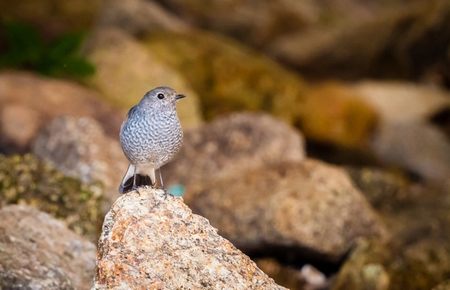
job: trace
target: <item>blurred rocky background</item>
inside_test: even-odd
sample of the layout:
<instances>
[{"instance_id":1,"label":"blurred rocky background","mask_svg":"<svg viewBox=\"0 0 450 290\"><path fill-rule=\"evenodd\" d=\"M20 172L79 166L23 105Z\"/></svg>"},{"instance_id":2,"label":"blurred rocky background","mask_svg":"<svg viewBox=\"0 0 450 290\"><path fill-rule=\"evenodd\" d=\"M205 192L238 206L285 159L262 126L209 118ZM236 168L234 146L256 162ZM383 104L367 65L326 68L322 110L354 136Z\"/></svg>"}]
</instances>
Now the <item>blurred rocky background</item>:
<instances>
[{"instance_id":1,"label":"blurred rocky background","mask_svg":"<svg viewBox=\"0 0 450 290\"><path fill-rule=\"evenodd\" d=\"M450 2L446 0L336 0L226 0L72 0L0 1L0 289L91 289L95 272L95 244L99 238L104 216L118 196L117 188L127 163L118 143L118 131L128 109L153 87L166 84L187 95L177 108L185 131L184 145L177 158L161 170L168 187L174 194L181 195L193 212L206 217L217 232L250 257L257 265L238 253L229 259L242 259L268 290L278 286L265 277L263 271L280 285L292 289L317 290L401 290L450 289ZM209 237L234 254L235 250L196 217L192 228L186 225L186 234L206 230ZM214 286L197 281L205 278L200 270L183 278L192 285ZM159 247L166 264L177 263L169 248ZM140 229L145 237L161 231L161 238L173 235L158 228ZM167 202L166 219L172 227L182 222L171 216L172 206ZM234 277L237 260L221 260ZM228 287L233 287L221 271L207 277L222 277ZM177 203L176 208L191 220L189 211ZM150 222L159 223L155 215L148 215ZM201 250L208 252L208 243L201 243ZM168 277L184 272L167 273Z\"/></svg>"}]
</instances>

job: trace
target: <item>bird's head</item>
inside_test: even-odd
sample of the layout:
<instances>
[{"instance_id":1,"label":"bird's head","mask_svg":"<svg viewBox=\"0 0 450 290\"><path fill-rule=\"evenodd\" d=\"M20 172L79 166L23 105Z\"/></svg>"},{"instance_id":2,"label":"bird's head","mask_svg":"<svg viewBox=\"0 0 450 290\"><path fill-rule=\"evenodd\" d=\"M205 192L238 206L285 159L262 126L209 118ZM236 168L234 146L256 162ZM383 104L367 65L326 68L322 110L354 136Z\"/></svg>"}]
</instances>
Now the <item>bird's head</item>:
<instances>
[{"instance_id":1,"label":"bird's head","mask_svg":"<svg viewBox=\"0 0 450 290\"><path fill-rule=\"evenodd\" d=\"M141 103L148 107L157 108L161 108L170 107L175 108L176 102L180 99L184 98L186 96L179 94L173 89L169 87L158 87L146 93L141 101Z\"/></svg>"}]
</instances>

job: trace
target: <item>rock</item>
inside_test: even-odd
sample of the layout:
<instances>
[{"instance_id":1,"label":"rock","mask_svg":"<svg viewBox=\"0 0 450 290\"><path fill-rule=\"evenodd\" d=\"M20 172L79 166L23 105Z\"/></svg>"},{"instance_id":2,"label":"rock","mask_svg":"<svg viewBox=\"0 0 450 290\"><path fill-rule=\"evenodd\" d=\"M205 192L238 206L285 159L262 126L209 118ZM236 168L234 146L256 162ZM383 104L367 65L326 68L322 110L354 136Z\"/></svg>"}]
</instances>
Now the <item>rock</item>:
<instances>
[{"instance_id":1,"label":"rock","mask_svg":"<svg viewBox=\"0 0 450 290\"><path fill-rule=\"evenodd\" d=\"M122 177L128 165L128 162L123 154L118 141L110 138L104 134L103 130L98 122L88 117L77 118L75 117L60 117L55 119L47 125L37 137L33 145L33 153L40 158L51 163L56 168L66 175L76 178L87 184L95 182L100 182L105 185L106 193L106 197L111 204L118 196L118 184Z\"/></svg>"},{"instance_id":2,"label":"rock","mask_svg":"<svg viewBox=\"0 0 450 290\"><path fill-rule=\"evenodd\" d=\"M360 18L350 8L342 18L351 20L335 22L326 18L328 22L303 31L295 31L286 34L270 42L268 50L276 57L285 63L293 65L306 75L317 77L360 78L362 76L389 76L393 78L405 77L412 78L425 77L430 74L436 74L438 79L448 77L447 69L443 68L448 61L448 50L450 38L449 22L450 8L449 2L445 0L435 0L433 1L417 1L413 3L401 1L390 1L385 9L373 9L376 13L371 16L364 15ZM369 34L371 36L370 41L366 41Z\"/></svg>"},{"instance_id":3,"label":"rock","mask_svg":"<svg viewBox=\"0 0 450 290\"><path fill-rule=\"evenodd\" d=\"M381 245L374 243L364 243L359 245L356 251L354 251L337 276L334 285L331 289L336 290L344 289L347 290L366 289L389 290L399 290L408 289L413 290L430 289L435 286L444 279L448 278L448 270L450 266L450 253L447 245L430 240L425 240L417 244L410 245L405 247L391 244L387 245Z\"/></svg>"},{"instance_id":4,"label":"rock","mask_svg":"<svg viewBox=\"0 0 450 290\"><path fill-rule=\"evenodd\" d=\"M326 82L311 88L307 99L301 105L298 125L304 134L313 140L348 148L365 148L377 124L377 115L374 109L366 102L358 97L356 92L346 85L338 83Z\"/></svg>"},{"instance_id":5,"label":"rock","mask_svg":"<svg viewBox=\"0 0 450 290\"><path fill-rule=\"evenodd\" d=\"M221 32L237 38L244 42L259 46L264 46L274 38L280 35L303 27L315 21L319 16L313 1L278 0L272 1L258 1L258 5L250 1L209 1L208 6L199 0L182 1L178 0L161 0L164 6L186 20L201 27Z\"/></svg>"},{"instance_id":6,"label":"rock","mask_svg":"<svg viewBox=\"0 0 450 290\"><path fill-rule=\"evenodd\" d=\"M428 86L405 82L397 82L363 81L352 86L356 91L356 96L366 101L372 105L383 122L410 122L425 121L445 110L450 110L450 94L435 87Z\"/></svg>"},{"instance_id":7,"label":"rock","mask_svg":"<svg viewBox=\"0 0 450 290\"><path fill-rule=\"evenodd\" d=\"M449 290L450 288L450 280L448 280L444 282L433 288L432 290Z\"/></svg>"},{"instance_id":8,"label":"rock","mask_svg":"<svg viewBox=\"0 0 450 290\"><path fill-rule=\"evenodd\" d=\"M415 290L430 289L448 277L448 269L450 269L450 246L448 242L450 238L450 194L449 187L442 189L411 183L404 185L400 183L395 190L390 190L382 199L384 204L377 205L377 210L383 219L392 237L388 243L381 243L376 240L362 242L357 246L338 273L333 289L337 290L342 289L350 290L355 289L384 289L395 290L410 289ZM363 185L367 192L375 190L370 186L370 179L360 179L359 183ZM383 182L381 177L377 184L389 183L393 185L391 181Z\"/></svg>"},{"instance_id":9,"label":"rock","mask_svg":"<svg viewBox=\"0 0 450 290\"><path fill-rule=\"evenodd\" d=\"M240 110L250 111L261 110L266 110L287 121L293 122L297 113L297 109L300 105L306 87L301 78L285 69L276 63L252 50L241 46L229 39L199 31L191 31L187 33L152 33L144 42L157 58L169 64L182 74L199 95L202 105L203 112L207 120L223 114ZM299 104L297 107L292 104Z\"/></svg>"},{"instance_id":10,"label":"rock","mask_svg":"<svg viewBox=\"0 0 450 290\"><path fill-rule=\"evenodd\" d=\"M291 124L307 129L306 137L333 144L358 146L360 142L364 142L374 126L375 118L373 109L363 101L350 96L354 92L335 86L331 89L325 88L315 94L316 87L309 88L299 76L251 49L243 47L228 39L198 31L181 34L174 33L152 34L146 41L147 46L162 60L170 64L185 76L199 95L206 119L212 119L230 112L241 111L265 111ZM329 106L330 102L336 103L338 106ZM317 122L318 115L323 122Z\"/></svg>"},{"instance_id":11,"label":"rock","mask_svg":"<svg viewBox=\"0 0 450 290\"><path fill-rule=\"evenodd\" d=\"M102 208L104 203L102 195L102 187L97 184L84 184L76 179L64 176L62 173L56 170L48 164L41 161L32 155L17 156L19 155L7 157L0 154L0 208L10 204L26 204L37 208L65 221L68 226L77 233L85 236L92 240L97 240L103 216Z\"/></svg>"},{"instance_id":12,"label":"rock","mask_svg":"<svg viewBox=\"0 0 450 290\"><path fill-rule=\"evenodd\" d=\"M150 33L165 30L175 32L182 32L190 28L189 26L177 17L165 9L155 1L139 0L129 0L125 1L119 0L108 0L104 2L97 24L98 25L104 28L119 28L134 36L141 36Z\"/></svg>"},{"instance_id":13,"label":"rock","mask_svg":"<svg viewBox=\"0 0 450 290\"><path fill-rule=\"evenodd\" d=\"M450 173L450 143L445 134L427 123L419 122L402 122L398 123L387 123L382 125L375 134L372 146L374 151L381 160L387 163L404 168L424 178L435 182L444 183L449 181Z\"/></svg>"},{"instance_id":14,"label":"rock","mask_svg":"<svg viewBox=\"0 0 450 290\"><path fill-rule=\"evenodd\" d=\"M6 148L14 148L18 151L25 151L29 145L30 139L31 141L38 130L39 118L39 114L34 110L32 108L21 105L11 104L13 105L5 105L0 113L0 131L3 137L0 142L0 146Z\"/></svg>"},{"instance_id":15,"label":"rock","mask_svg":"<svg viewBox=\"0 0 450 290\"><path fill-rule=\"evenodd\" d=\"M193 211L207 217L223 236L229 239L239 248L252 252L268 247L285 248L301 256L315 256L320 259L335 262L345 254L360 237L376 237L382 240L389 237L383 224L359 191L353 186L349 177L343 170L314 160L306 160L298 163L287 163L259 168L245 173L241 172L227 178L213 180L195 193L189 201Z\"/></svg>"},{"instance_id":16,"label":"rock","mask_svg":"<svg viewBox=\"0 0 450 290\"><path fill-rule=\"evenodd\" d=\"M210 226L207 220L191 212L183 203L181 199L170 196L164 196L163 191L146 188L142 188L119 197L106 216L101 237L99 241L97 260L97 270L93 289L138 289L142 288L155 289L280 289L286 289L277 285L265 274L246 256L239 251L229 242L218 235L216 229Z\"/></svg>"},{"instance_id":17,"label":"rock","mask_svg":"<svg viewBox=\"0 0 450 290\"><path fill-rule=\"evenodd\" d=\"M198 126L201 122L201 115L197 95L188 85L182 76L176 71L160 60L140 43L124 33L125 32L115 29L101 29L92 35L87 45L86 51L87 57L96 65L96 73L90 80L91 85L101 92L110 102L127 110L137 103L143 96L148 91L154 87L165 85L170 86L189 97L178 103L177 110L183 127L187 128Z\"/></svg>"},{"instance_id":18,"label":"rock","mask_svg":"<svg viewBox=\"0 0 450 290\"><path fill-rule=\"evenodd\" d=\"M183 147L173 161L163 168L164 175L168 180L167 184L182 184L188 187L211 180L211 176L218 177L236 173L248 169L285 161L302 161L305 155L304 142L301 134L282 122L268 115L252 113L236 113L227 117L221 118L200 128L185 132Z\"/></svg>"},{"instance_id":19,"label":"rock","mask_svg":"<svg viewBox=\"0 0 450 290\"><path fill-rule=\"evenodd\" d=\"M399 206L403 203L408 196L407 192L412 183L405 175L398 172L394 172L372 167L364 167L362 168L355 167L351 168L346 168L353 182L360 190L368 200L376 209L381 210L387 208L391 208Z\"/></svg>"},{"instance_id":20,"label":"rock","mask_svg":"<svg viewBox=\"0 0 450 290\"><path fill-rule=\"evenodd\" d=\"M63 115L84 116L89 116L99 121L102 125L109 136L117 136L123 116L119 114L111 107L99 101L99 96L94 92L78 84L67 81L47 78L24 72L0 72L0 79L0 125L1 133L0 150L8 152L16 152L29 150L30 144L36 135L41 126L55 117ZM14 128L23 125L24 132L17 132ZM18 114L14 120L9 120L13 114ZM8 120L13 124L4 124Z\"/></svg>"},{"instance_id":21,"label":"rock","mask_svg":"<svg viewBox=\"0 0 450 290\"><path fill-rule=\"evenodd\" d=\"M55 0L45 0L37 2L29 0L23 1L1 1L0 6L0 18L1 22L6 21L15 21L28 23L32 24L47 35L53 36L75 31L82 31L92 26L100 7L101 0L77 0L69 2L63 2Z\"/></svg>"},{"instance_id":22,"label":"rock","mask_svg":"<svg viewBox=\"0 0 450 290\"><path fill-rule=\"evenodd\" d=\"M95 245L67 229L63 223L46 214L28 206L20 205L12 205L0 209L0 289L90 289L95 267Z\"/></svg>"}]
</instances>

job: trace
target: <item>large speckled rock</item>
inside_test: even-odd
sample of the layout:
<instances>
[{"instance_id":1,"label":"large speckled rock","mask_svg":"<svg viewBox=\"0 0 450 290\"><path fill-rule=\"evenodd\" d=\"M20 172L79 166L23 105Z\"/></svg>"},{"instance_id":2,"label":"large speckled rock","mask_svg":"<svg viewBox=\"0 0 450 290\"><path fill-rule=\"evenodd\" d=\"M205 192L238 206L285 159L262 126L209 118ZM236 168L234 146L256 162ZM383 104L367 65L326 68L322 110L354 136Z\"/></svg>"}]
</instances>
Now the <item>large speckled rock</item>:
<instances>
[{"instance_id":1,"label":"large speckled rock","mask_svg":"<svg viewBox=\"0 0 450 290\"><path fill-rule=\"evenodd\" d=\"M212 181L199 190L190 201L193 211L207 217L223 236L229 239L240 248L252 251L256 251L267 246L292 248L299 253L316 255L333 262L343 256L360 237L377 237L384 240L388 235L384 225L360 192L353 186L349 177L343 170L314 160L306 160L298 163L287 163L259 168L245 173L240 172L233 176Z\"/></svg>"},{"instance_id":2,"label":"large speckled rock","mask_svg":"<svg viewBox=\"0 0 450 290\"><path fill-rule=\"evenodd\" d=\"M111 102L127 110L137 103L144 95L148 91L155 87L165 85L172 87L179 92L184 94L188 97L177 104L177 111L184 128L194 127L201 123L201 116L198 99L196 94L180 74L157 57L136 40L119 29L99 29L92 35L87 44L86 52L87 56L96 66L96 74L90 78L90 84L98 90Z\"/></svg>"},{"instance_id":3,"label":"large speckled rock","mask_svg":"<svg viewBox=\"0 0 450 290\"><path fill-rule=\"evenodd\" d=\"M100 122L108 135L117 136L123 116L110 106L99 101L99 95L93 91L76 83L48 78L24 72L0 72L0 150L8 152L28 151L32 141L42 126L55 117L63 115L82 116L90 116Z\"/></svg>"},{"instance_id":4,"label":"large speckled rock","mask_svg":"<svg viewBox=\"0 0 450 290\"><path fill-rule=\"evenodd\" d=\"M163 191L149 188L141 188L120 197L115 203L105 218L102 234L99 243L97 258L97 270L93 289L280 289L286 289L277 285L265 274L246 256L238 250L228 241L218 235L216 231L205 218L193 214L180 198L164 195Z\"/></svg>"},{"instance_id":5,"label":"large speckled rock","mask_svg":"<svg viewBox=\"0 0 450 290\"><path fill-rule=\"evenodd\" d=\"M173 162L163 168L163 172L169 184L183 184L187 186L204 182L210 179L235 173L247 169L284 161L301 161L305 155L304 142L301 134L293 128L278 120L268 115L252 113L236 113L227 117L221 118L211 123L197 129L187 131L185 134L183 147Z\"/></svg>"},{"instance_id":6,"label":"large speckled rock","mask_svg":"<svg viewBox=\"0 0 450 290\"><path fill-rule=\"evenodd\" d=\"M444 183L450 183L450 142L445 134L430 124L423 122L398 122L396 123L386 123L382 124L375 135L372 146L374 151L380 159L387 163L404 168L424 178L435 182Z\"/></svg>"},{"instance_id":7,"label":"large speckled rock","mask_svg":"<svg viewBox=\"0 0 450 290\"><path fill-rule=\"evenodd\" d=\"M118 196L118 185L128 165L128 162L123 154L118 141L105 135L99 123L93 119L86 117L79 118L73 117L60 117L55 119L42 130L34 142L33 147L34 154L44 160L49 162L66 175L80 179L84 183L100 182L105 186L106 192L106 198L112 203Z\"/></svg>"},{"instance_id":8,"label":"large speckled rock","mask_svg":"<svg viewBox=\"0 0 450 290\"><path fill-rule=\"evenodd\" d=\"M95 245L67 229L64 224L45 213L40 212L34 208L22 205L12 205L0 209L0 289L47 289L51 290L62 289L90 289L95 269Z\"/></svg>"},{"instance_id":9,"label":"large speckled rock","mask_svg":"<svg viewBox=\"0 0 450 290\"><path fill-rule=\"evenodd\" d=\"M32 155L27 155L21 156L17 155L7 157L0 154L0 208L10 204L26 204L37 208L65 221L72 230L87 237L92 240L97 240L103 216L102 208L104 203L102 195L103 187L98 184L83 184L78 180L73 178L67 177L47 163L43 162Z\"/></svg>"}]
</instances>

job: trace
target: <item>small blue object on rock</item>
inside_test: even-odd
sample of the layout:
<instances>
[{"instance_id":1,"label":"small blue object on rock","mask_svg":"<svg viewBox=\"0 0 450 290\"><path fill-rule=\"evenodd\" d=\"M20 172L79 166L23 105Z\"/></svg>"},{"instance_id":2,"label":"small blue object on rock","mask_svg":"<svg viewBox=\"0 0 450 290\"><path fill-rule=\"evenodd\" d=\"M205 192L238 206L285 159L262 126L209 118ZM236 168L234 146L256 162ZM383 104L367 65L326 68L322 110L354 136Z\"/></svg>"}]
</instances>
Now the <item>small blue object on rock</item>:
<instances>
[{"instance_id":1,"label":"small blue object on rock","mask_svg":"<svg viewBox=\"0 0 450 290\"><path fill-rule=\"evenodd\" d=\"M168 191L171 195L178 197L182 197L185 192L185 187L181 184L177 184L169 186Z\"/></svg>"}]
</instances>

